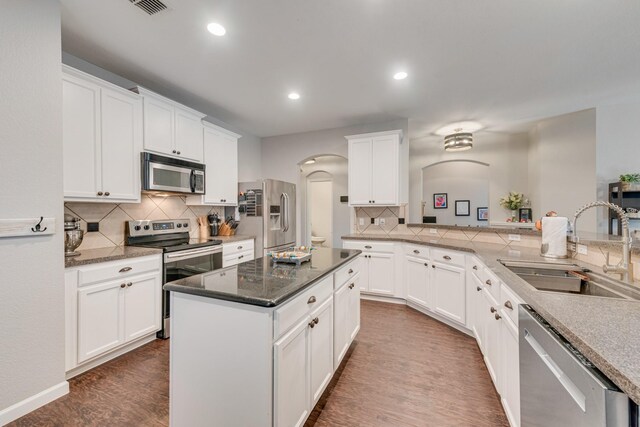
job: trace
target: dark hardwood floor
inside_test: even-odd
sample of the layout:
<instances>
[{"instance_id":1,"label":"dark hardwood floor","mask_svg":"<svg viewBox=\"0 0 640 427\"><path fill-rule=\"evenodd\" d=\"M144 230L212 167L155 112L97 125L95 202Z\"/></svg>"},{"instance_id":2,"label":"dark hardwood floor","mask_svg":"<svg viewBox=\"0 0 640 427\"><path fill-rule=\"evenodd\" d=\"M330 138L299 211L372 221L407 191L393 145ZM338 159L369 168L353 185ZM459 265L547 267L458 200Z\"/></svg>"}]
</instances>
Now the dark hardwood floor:
<instances>
[{"instance_id":1,"label":"dark hardwood floor","mask_svg":"<svg viewBox=\"0 0 640 427\"><path fill-rule=\"evenodd\" d=\"M362 323L361 330L339 371L306 423L306 427L343 426L443 426L509 426L479 351L473 339L406 306L366 301L362 301ZM70 381L70 394L14 422L10 426L168 426L168 341L158 340L77 377Z\"/></svg>"}]
</instances>

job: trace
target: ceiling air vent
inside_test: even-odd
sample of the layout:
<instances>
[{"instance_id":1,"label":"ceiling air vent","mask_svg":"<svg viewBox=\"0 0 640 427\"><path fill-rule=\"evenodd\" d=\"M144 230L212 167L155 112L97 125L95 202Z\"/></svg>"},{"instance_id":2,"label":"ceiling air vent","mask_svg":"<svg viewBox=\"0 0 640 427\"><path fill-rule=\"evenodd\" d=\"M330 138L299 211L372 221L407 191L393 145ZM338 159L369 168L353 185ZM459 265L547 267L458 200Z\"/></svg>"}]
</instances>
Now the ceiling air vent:
<instances>
[{"instance_id":1,"label":"ceiling air vent","mask_svg":"<svg viewBox=\"0 0 640 427\"><path fill-rule=\"evenodd\" d=\"M128 0L133 4L150 15L153 15L157 13L167 9L167 7L164 3L159 0Z\"/></svg>"}]
</instances>

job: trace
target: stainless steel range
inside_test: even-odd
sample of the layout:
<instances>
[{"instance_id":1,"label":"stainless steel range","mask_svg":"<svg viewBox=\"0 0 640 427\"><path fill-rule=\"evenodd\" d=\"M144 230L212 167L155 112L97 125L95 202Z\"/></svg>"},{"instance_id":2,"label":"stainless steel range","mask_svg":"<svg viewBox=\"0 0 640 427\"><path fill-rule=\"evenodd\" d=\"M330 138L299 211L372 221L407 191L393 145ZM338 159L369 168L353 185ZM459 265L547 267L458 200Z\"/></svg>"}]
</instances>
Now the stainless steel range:
<instances>
[{"instance_id":1,"label":"stainless steel range","mask_svg":"<svg viewBox=\"0 0 640 427\"><path fill-rule=\"evenodd\" d=\"M191 238L189 234L191 230L189 219L175 219L173 220L143 220L127 221L126 226L126 236L125 245L158 248L163 250L163 284L183 278L212 271L222 267L222 241L208 238ZM169 292L163 292L162 311L163 317L162 330L158 332L158 338L170 338L169 320L170 316L170 305Z\"/></svg>"}]
</instances>

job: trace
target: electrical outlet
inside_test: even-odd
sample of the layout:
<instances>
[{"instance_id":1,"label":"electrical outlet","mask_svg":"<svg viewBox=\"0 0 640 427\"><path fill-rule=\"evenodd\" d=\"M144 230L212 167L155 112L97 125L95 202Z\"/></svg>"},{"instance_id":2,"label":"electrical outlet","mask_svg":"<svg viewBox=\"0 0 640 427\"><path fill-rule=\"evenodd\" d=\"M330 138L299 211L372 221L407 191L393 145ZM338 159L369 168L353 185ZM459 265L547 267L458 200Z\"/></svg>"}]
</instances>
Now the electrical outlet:
<instances>
[{"instance_id":1,"label":"electrical outlet","mask_svg":"<svg viewBox=\"0 0 640 427\"><path fill-rule=\"evenodd\" d=\"M431 233L429 234L438 234L437 229L433 228L431 228L429 232Z\"/></svg>"},{"instance_id":2,"label":"electrical outlet","mask_svg":"<svg viewBox=\"0 0 640 427\"><path fill-rule=\"evenodd\" d=\"M509 241L521 241L521 236L518 234L509 234L508 237Z\"/></svg>"},{"instance_id":3,"label":"electrical outlet","mask_svg":"<svg viewBox=\"0 0 640 427\"><path fill-rule=\"evenodd\" d=\"M512 257L520 257L521 253L520 251L516 250L509 250L508 253L509 256Z\"/></svg>"},{"instance_id":4,"label":"electrical outlet","mask_svg":"<svg viewBox=\"0 0 640 427\"><path fill-rule=\"evenodd\" d=\"M364 218L359 218L359 224L360 226L364 226Z\"/></svg>"},{"instance_id":5,"label":"electrical outlet","mask_svg":"<svg viewBox=\"0 0 640 427\"><path fill-rule=\"evenodd\" d=\"M379 220L379 224L380 226L384 226L386 223L386 219L384 218L380 218Z\"/></svg>"},{"instance_id":6,"label":"electrical outlet","mask_svg":"<svg viewBox=\"0 0 640 427\"><path fill-rule=\"evenodd\" d=\"M374 218L370 218L370 223L373 224L375 223Z\"/></svg>"},{"instance_id":7,"label":"electrical outlet","mask_svg":"<svg viewBox=\"0 0 640 427\"><path fill-rule=\"evenodd\" d=\"M99 222L88 222L87 225L87 232L98 232L99 230Z\"/></svg>"},{"instance_id":8,"label":"electrical outlet","mask_svg":"<svg viewBox=\"0 0 640 427\"><path fill-rule=\"evenodd\" d=\"M586 245L578 244L577 247L577 253L583 255L588 255L588 248Z\"/></svg>"}]
</instances>

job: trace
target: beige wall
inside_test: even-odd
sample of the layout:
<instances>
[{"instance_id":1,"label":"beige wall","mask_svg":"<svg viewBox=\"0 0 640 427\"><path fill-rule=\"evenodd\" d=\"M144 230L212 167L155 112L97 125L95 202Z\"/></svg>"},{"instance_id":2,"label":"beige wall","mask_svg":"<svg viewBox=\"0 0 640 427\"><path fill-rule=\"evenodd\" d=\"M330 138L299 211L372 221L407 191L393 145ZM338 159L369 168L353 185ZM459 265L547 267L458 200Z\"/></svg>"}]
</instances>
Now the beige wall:
<instances>
[{"instance_id":1,"label":"beige wall","mask_svg":"<svg viewBox=\"0 0 640 427\"><path fill-rule=\"evenodd\" d=\"M0 420L3 425L3 410L11 406L57 385L65 386L63 225L61 82L60 54L61 50L60 6L57 1L4 0L1 5L0 20L0 76L0 144L3 150L0 159L0 219L51 217L56 219L56 234L44 236L0 239L0 263L2 296L0 302Z\"/></svg>"}]
</instances>

